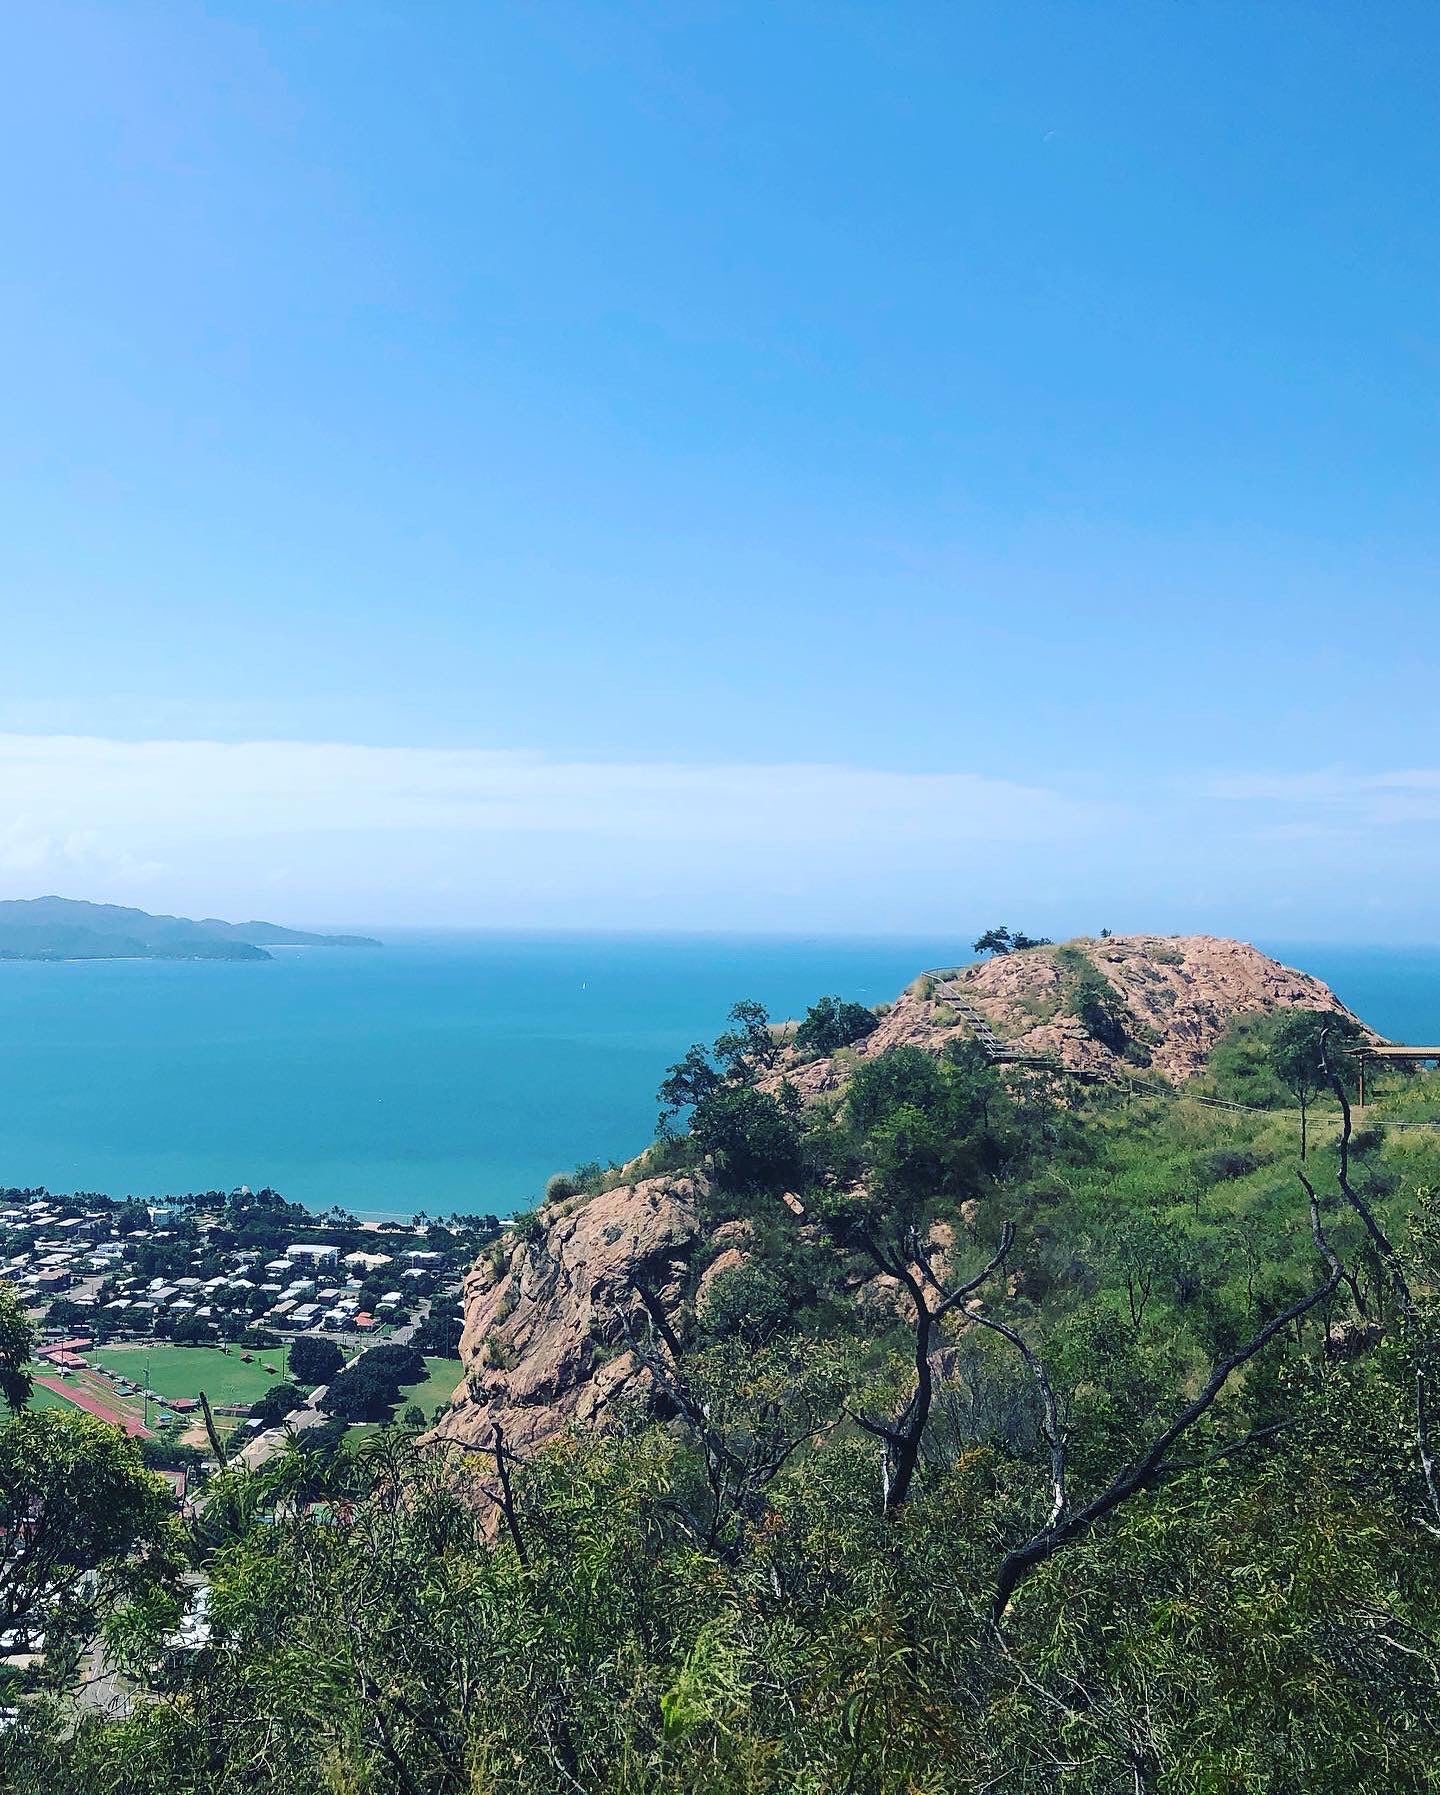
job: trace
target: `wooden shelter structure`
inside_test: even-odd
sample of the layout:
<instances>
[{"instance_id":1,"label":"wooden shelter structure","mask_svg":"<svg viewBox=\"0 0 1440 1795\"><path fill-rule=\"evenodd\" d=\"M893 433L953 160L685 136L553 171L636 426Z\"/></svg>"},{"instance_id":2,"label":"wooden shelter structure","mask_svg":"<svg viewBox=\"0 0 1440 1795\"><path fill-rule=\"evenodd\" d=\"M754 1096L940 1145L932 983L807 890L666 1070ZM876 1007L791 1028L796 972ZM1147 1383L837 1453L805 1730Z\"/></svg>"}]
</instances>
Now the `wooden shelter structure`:
<instances>
[{"instance_id":1,"label":"wooden shelter structure","mask_svg":"<svg viewBox=\"0 0 1440 1795\"><path fill-rule=\"evenodd\" d=\"M1416 1064L1432 1062L1440 1066L1440 1046L1402 1045L1387 1043L1363 1044L1350 1050L1358 1060L1359 1078L1358 1104L1363 1108L1365 1101L1365 1084L1367 1063L1377 1060L1387 1063Z\"/></svg>"}]
</instances>

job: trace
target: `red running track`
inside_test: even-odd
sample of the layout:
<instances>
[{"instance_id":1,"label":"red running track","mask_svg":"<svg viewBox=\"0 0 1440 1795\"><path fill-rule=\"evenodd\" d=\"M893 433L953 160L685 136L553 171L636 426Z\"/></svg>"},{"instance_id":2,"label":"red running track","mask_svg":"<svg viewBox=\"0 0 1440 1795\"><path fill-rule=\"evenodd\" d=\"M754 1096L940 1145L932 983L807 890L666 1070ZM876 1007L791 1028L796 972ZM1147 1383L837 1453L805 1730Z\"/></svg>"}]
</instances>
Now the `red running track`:
<instances>
[{"instance_id":1,"label":"red running track","mask_svg":"<svg viewBox=\"0 0 1440 1795\"><path fill-rule=\"evenodd\" d=\"M150 1438L152 1434L142 1423L107 1407L95 1399L67 1384L57 1377L37 1375L34 1381L78 1408L121 1429L131 1438Z\"/></svg>"}]
</instances>

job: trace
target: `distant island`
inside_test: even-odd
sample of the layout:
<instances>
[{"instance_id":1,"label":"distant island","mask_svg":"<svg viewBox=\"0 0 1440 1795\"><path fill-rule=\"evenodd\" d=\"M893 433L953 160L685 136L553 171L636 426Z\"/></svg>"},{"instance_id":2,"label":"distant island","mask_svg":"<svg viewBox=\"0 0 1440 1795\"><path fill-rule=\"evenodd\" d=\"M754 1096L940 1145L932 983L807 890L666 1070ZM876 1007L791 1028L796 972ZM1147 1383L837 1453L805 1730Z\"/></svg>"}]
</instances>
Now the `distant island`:
<instances>
[{"instance_id":1,"label":"distant island","mask_svg":"<svg viewBox=\"0 0 1440 1795\"><path fill-rule=\"evenodd\" d=\"M358 935L328 935L289 929L262 920L236 924L214 919L195 920L147 913L137 909L48 896L30 900L0 900L0 960L151 959L269 960L268 946L378 947L380 942Z\"/></svg>"}]
</instances>

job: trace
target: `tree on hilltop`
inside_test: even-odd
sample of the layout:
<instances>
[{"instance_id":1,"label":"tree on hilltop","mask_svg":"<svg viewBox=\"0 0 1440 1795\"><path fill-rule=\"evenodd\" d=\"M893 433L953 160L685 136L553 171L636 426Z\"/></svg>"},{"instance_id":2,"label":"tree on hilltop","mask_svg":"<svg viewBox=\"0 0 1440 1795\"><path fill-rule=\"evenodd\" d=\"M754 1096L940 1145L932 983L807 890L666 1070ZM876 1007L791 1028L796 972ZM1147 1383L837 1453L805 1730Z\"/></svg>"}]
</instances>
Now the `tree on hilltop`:
<instances>
[{"instance_id":1,"label":"tree on hilltop","mask_svg":"<svg viewBox=\"0 0 1440 1795\"><path fill-rule=\"evenodd\" d=\"M987 929L972 945L973 952L1000 956L1052 944L1049 937L1033 937L1023 931L1012 931L1004 926Z\"/></svg>"},{"instance_id":2,"label":"tree on hilltop","mask_svg":"<svg viewBox=\"0 0 1440 1795\"><path fill-rule=\"evenodd\" d=\"M972 951L978 954L1007 955L1012 951L1012 932L1005 926L989 928L972 943Z\"/></svg>"}]
</instances>

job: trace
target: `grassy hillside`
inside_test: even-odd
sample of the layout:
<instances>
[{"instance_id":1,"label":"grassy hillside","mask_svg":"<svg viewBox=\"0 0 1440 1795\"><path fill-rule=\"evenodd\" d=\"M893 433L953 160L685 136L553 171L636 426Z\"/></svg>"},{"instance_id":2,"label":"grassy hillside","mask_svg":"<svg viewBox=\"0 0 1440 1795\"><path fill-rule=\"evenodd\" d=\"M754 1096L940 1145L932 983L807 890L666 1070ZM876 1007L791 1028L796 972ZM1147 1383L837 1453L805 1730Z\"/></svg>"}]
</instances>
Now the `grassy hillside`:
<instances>
[{"instance_id":1,"label":"grassy hillside","mask_svg":"<svg viewBox=\"0 0 1440 1795\"><path fill-rule=\"evenodd\" d=\"M627 1305L593 1319L600 1376L632 1355L651 1368L650 1394L520 1460L496 1437L461 1452L389 1427L352 1452L303 1451L220 1485L187 1550L212 1589L216 1646L186 1661L127 1722L50 1723L39 1707L0 1741L14 1787L188 1795L239 1787L435 1795L506 1791L808 1792L1134 1792L1405 1791L1435 1787L1435 1690L1440 1687L1440 1492L1425 1474L1437 1366L1434 1294L1440 1263L1440 1132L1397 1124L1440 1114L1435 1078L1399 1079L1347 1127L1345 1079L1308 1095L1306 1160L1279 1034L1250 1023L1215 1056L1208 1085L1162 1095L997 1071L962 1043L937 1056L902 1047L858 1068L849 1087L809 1106L763 1084L767 1049L759 1024L680 1067L665 1096L688 1104L654 1159L696 1173L706 1219L699 1251L634 1279ZM532 1285L555 1275L557 1241L584 1195L568 1188L501 1247Z\"/></svg>"}]
</instances>

